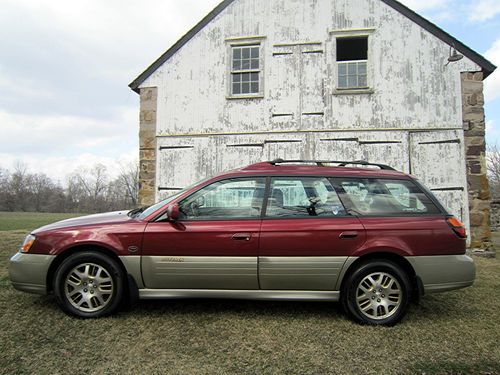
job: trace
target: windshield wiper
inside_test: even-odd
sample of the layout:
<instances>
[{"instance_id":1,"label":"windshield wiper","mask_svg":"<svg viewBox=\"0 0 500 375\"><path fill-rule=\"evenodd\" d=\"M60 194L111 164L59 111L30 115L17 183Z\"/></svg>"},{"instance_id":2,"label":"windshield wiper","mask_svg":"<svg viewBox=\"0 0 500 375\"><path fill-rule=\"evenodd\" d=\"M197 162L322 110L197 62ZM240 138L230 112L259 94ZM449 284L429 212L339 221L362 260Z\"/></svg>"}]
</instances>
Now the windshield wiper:
<instances>
[{"instance_id":1,"label":"windshield wiper","mask_svg":"<svg viewBox=\"0 0 500 375\"><path fill-rule=\"evenodd\" d=\"M150 206L144 206L142 207L133 209L127 213L128 216L133 218L135 217L147 209Z\"/></svg>"}]
</instances>

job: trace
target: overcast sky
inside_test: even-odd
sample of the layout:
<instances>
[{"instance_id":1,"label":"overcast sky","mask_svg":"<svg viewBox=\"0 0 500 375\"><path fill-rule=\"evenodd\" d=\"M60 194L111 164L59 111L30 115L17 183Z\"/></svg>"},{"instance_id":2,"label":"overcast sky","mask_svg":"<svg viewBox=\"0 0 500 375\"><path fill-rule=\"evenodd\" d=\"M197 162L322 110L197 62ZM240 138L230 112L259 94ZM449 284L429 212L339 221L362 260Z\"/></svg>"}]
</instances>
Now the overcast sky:
<instances>
[{"instance_id":1,"label":"overcast sky","mask_svg":"<svg viewBox=\"0 0 500 375\"><path fill-rule=\"evenodd\" d=\"M43 172L54 178L63 180L64 176L80 165L100 162L113 167L116 160L127 161L138 159L138 96L128 88L128 84L152 62L218 4L221 0L147 0L141 1L119 0L0 0L0 150L0 167L11 168L17 160L27 163L31 171ZM483 54L495 64L500 66L500 0L405 0L403 2L434 22L473 49ZM500 71L486 79L487 138L490 143L500 142Z\"/></svg>"}]
</instances>

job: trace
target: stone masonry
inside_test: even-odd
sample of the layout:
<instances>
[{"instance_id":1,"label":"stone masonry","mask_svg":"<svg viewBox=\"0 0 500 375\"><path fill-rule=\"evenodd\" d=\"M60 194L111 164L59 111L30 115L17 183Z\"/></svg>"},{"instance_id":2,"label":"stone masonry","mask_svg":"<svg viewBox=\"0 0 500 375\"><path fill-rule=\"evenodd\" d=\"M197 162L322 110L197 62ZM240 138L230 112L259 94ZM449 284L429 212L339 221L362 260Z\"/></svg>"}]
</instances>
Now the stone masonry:
<instances>
[{"instance_id":1,"label":"stone masonry","mask_svg":"<svg viewBox=\"0 0 500 375\"><path fill-rule=\"evenodd\" d=\"M140 91L140 125L139 140L140 156L139 160L140 164L139 179L139 203L141 206L154 204L156 196L155 191L156 167L156 140L157 118L157 88L142 88Z\"/></svg>"},{"instance_id":2,"label":"stone masonry","mask_svg":"<svg viewBox=\"0 0 500 375\"><path fill-rule=\"evenodd\" d=\"M461 74L462 86L463 119L465 143L465 149L468 185L470 217L471 233L471 249L491 250L490 207L490 193L487 175L487 171L485 153L486 149L485 138L485 121L483 87L483 72L465 72Z\"/></svg>"}]
</instances>

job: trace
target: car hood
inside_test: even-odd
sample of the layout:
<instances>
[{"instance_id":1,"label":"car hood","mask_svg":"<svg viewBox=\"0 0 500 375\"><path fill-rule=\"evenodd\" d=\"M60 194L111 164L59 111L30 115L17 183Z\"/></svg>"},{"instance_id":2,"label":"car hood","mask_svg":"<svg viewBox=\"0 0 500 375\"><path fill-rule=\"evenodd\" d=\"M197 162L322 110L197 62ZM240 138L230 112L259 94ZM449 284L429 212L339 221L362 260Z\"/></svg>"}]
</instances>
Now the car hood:
<instances>
[{"instance_id":1,"label":"car hood","mask_svg":"<svg viewBox=\"0 0 500 375\"><path fill-rule=\"evenodd\" d=\"M79 226L92 225L108 224L124 222L131 220L133 220L126 214L130 211L118 211L106 213L89 215L85 216L68 219L56 222L39 228L32 232L34 234L50 230L66 228Z\"/></svg>"}]
</instances>

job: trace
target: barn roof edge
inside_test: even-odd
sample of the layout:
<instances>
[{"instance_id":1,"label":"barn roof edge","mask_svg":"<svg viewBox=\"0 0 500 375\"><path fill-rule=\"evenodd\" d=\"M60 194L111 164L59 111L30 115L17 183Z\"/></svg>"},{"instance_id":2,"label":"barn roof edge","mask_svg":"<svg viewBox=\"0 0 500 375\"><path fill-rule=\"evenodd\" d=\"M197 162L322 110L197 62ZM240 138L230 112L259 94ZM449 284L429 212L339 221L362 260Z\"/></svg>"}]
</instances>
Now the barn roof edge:
<instances>
[{"instance_id":1,"label":"barn roof edge","mask_svg":"<svg viewBox=\"0 0 500 375\"><path fill-rule=\"evenodd\" d=\"M449 45L454 46L458 51L481 67L485 78L495 71L497 67L480 54L476 52L454 37L436 25L396 0L379 0L391 7ZM236 0L224 0L218 5L197 24L183 36L170 48L155 61L131 83L128 85L132 90L139 93L139 86L161 66L186 44L200 31Z\"/></svg>"}]
</instances>

